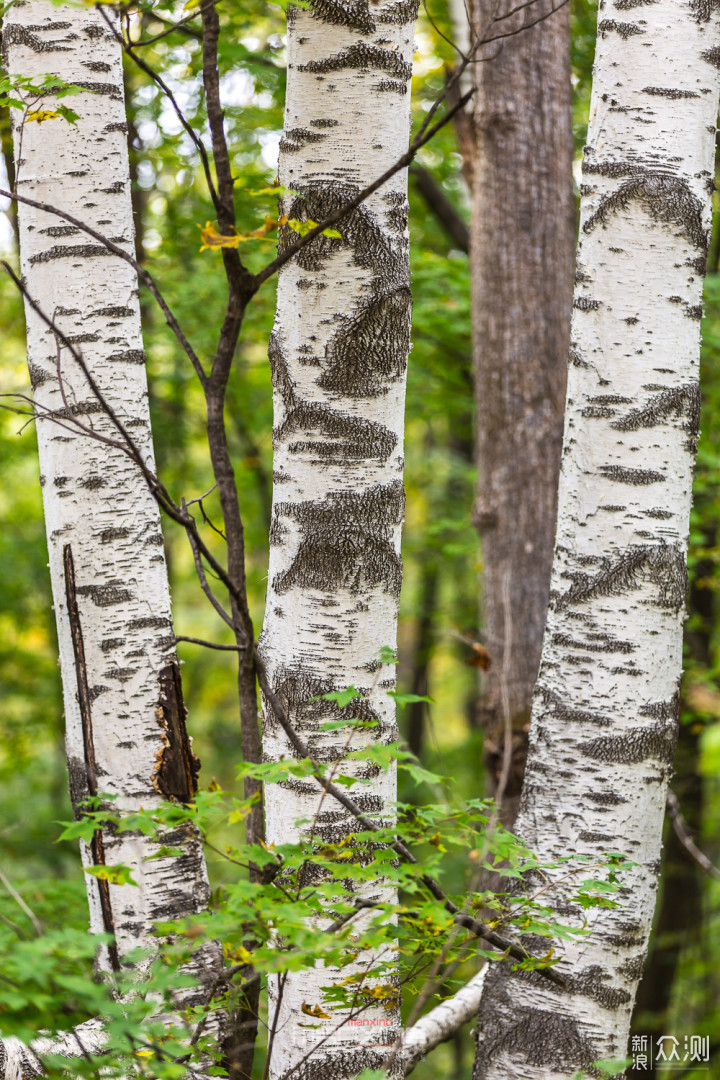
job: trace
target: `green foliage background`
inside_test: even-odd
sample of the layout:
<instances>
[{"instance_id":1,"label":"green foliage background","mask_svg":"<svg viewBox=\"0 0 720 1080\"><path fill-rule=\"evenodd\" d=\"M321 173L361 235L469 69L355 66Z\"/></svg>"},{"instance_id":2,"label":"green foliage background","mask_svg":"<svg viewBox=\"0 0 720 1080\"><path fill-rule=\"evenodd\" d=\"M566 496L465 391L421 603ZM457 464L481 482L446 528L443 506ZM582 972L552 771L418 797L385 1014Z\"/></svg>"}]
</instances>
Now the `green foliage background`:
<instances>
[{"instance_id":1,"label":"green foliage background","mask_svg":"<svg viewBox=\"0 0 720 1080\"><path fill-rule=\"evenodd\" d=\"M403 544L405 570L400 629L400 688L409 691L423 658L418 635L421 616L430 614L433 630L426 677L435 704L425 710L423 757L429 766L453 778L460 797L483 797L481 741L475 723L476 675L461 637L476 638L480 553L470 520L475 481L472 463L472 384L468 266L424 204L411 179L411 251L414 296L413 349L409 370L406 448L408 509ZM70 819L62 741L62 704L33 427L9 411L0 412L0 567L0 866L50 930L81 932L87 921L84 889L75 843L57 843L58 821ZM199 226L214 216L197 161L172 112L148 79L129 63L127 90L138 246L201 357L212 349L225 297L218 253L200 250ZM715 594L720 575L718 526L720 522L720 224L716 221L707 283L702 366L704 405L692 538L691 569L706 602L688 623L688 667L677 790L689 792L686 814L711 859L720 861L720 658ZM254 229L275 209L272 198L242 194L272 183L284 96L283 8L263 0L243 0L242 4L222 4L221 69L241 231ZM227 396L230 434L246 529L251 607L257 630L262 626L271 488L271 389L266 350L274 312L273 286L268 283L252 304ZM191 371L146 294L143 308L154 433L161 476L177 499L197 497L212 485L203 427L203 403ZM693 924L676 928L655 946L677 955L677 971L664 1014L648 1011L638 1019L638 1030L712 1035L720 1029L720 885L680 866L681 880L698 894ZM204 784L235 785L240 742L232 656L180 645L186 697ZM224 642L226 631L197 588L189 547L177 527L166 523L165 534L178 633ZM191 23L189 31L166 38L143 54L176 87L185 113L200 131L205 128L198 70L200 47ZM0 282L0 393L27 392L22 305L5 277ZM596 12L591 0L574 0L572 14L576 141L580 154L587 122ZM420 116L441 89L452 50L421 17L413 91L414 115ZM453 130L448 127L419 157L464 216L468 209ZM418 1067L417 1078L469 1075L473 1045L466 1032ZM166 0L143 14L143 33L157 33L176 9ZM0 884L0 914L24 926L27 919ZM273 256L271 241L243 249L255 269ZM86 970L90 960L75 939L66 945L72 970ZM440 28L452 35L446 10L432 5ZM428 579L435 575L438 586L429 611ZM223 871L211 858L210 875L216 881ZM219 512L213 495L206 501L209 515ZM0 955L9 930L0 922ZM460 882L463 858L458 854L455 869Z\"/></svg>"}]
</instances>

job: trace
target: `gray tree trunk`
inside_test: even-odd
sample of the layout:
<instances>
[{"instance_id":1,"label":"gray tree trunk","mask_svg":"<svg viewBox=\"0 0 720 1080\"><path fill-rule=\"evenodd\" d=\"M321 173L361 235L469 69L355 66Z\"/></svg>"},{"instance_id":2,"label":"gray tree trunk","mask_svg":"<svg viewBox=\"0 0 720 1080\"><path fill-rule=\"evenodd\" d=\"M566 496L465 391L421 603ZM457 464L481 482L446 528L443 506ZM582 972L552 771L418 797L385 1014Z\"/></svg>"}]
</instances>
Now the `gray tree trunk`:
<instances>
[{"instance_id":1,"label":"gray tree trunk","mask_svg":"<svg viewBox=\"0 0 720 1080\"><path fill-rule=\"evenodd\" d=\"M487 762L490 794L495 793L502 760L504 724L507 712L515 732L513 769L504 797L506 824L512 825L517 809L523 772L532 693L538 669L550 585L572 297L575 215L573 190L569 24L567 7L544 22L504 41L502 51L487 62L473 64L475 78L471 263L477 426L478 495L474 518L483 543L483 628L492 663L484 678L481 719L488 736ZM485 34L496 5L483 0L473 0L472 15L475 32Z\"/></svg>"}]
</instances>

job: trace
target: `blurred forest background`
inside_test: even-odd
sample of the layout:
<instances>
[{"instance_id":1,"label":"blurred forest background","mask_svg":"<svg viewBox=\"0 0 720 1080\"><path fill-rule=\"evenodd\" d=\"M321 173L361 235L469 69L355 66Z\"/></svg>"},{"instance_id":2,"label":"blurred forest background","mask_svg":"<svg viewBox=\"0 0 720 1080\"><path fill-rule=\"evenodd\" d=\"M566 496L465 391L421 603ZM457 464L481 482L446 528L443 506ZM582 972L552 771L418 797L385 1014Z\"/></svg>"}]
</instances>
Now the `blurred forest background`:
<instances>
[{"instance_id":1,"label":"blurred forest background","mask_svg":"<svg viewBox=\"0 0 720 1080\"><path fill-rule=\"evenodd\" d=\"M405 572L400 619L400 690L433 696L434 705L412 705L399 715L403 735L431 768L452 777L460 793L470 797L484 794L481 738L475 719L479 677L469 644L482 636L477 614L482 553L471 520L475 492L468 259L422 197L428 173L464 219L468 202L455 135L450 125L420 155L410 181L414 327L408 386L405 483L409 501L403 543ZM4 410L0 426L0 867L48 924L86 926L86 901L76 844L57 844L58 821L71 819L65 772L62 705L33 425ZM691 612L686 627L686 661L681 732L673 784L686 820L711 860L720 864L720 658L716 590L720 574L720 205L718 197L707 277L702 360L703 413L691 537ZM202 176L176 119L154 85L130 64L126 80L137 246L200 354L212 348L223 303L224 280L217 252L201 251L198 226L213 216ZM672 834L668 834L652 956L641 987L635 1031L650 1034L708 1034L715 1050L720 1028L720 885L691 862ZM222 91L238 188L260 190L274 180L284 95L284 11L260 0L220 5ZM229 391L230 432L246 527L250 598L256 627L262 626L271 492L271 390L267 343L275 308L271 286L252 303ZM160 474L175 497L195 498L211 486L200 390L147 293L142 299L155 442ZM190 725L203 766L201 781L233 788L240 747L233 655L180 644ZM180 529L165 524L177 633L224 642L226 632L197 587L190 549ZM193 125L203 128L199 75L200 44L192 23L142 53L155 68L162 68ZM572 0L574 120L578 164L586 130L597 8L590 0ZM0 277L0 393L29 392L20 301L9 279ZM455 57L452 49L420 15L412 97L418 116L433 102ZM417 1077L470 1075L474 1044L466 1033L422 1062ZM240 231L255 229L275 207L272 195L238 198ZM0 248L17 260L10 216L0 223ZM256 242L249 260L257 268L273 256L272 241ZM435 0L432 14L444 34L453 35L448 12ZM10 155L8 112L0 115L4 163ZM0 915L19 916L6 890L0 888ZM145 34L161 32L160 17L145 17Z\"/></svg>"}]
</instances>

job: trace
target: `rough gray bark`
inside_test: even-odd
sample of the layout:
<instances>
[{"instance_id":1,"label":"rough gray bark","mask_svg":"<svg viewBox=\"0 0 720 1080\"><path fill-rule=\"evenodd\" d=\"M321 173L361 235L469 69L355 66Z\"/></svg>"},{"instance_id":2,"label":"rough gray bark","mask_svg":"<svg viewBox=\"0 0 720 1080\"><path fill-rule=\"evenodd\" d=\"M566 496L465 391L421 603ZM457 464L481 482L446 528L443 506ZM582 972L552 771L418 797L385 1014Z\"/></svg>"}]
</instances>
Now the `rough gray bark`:
<instances>
[{"instance_id":1,"label":"rough gray bark","mask_svg":"<svg viewBox=\"0 0 720 1080\"><path fill-rule=\"evenodd\" d=\"M480 718L491 742L501 747L506 710L517 735L513 777L504 797L506 824L512 826L519 800L533 687L537 675L548 600L555 522L572 292L575 217L573 192L569 23L567 7L527 31L504 41L498 56L472 66L477 89L473 108L471 267L477 426L478 495L474 518L483 543L483 627L492 665L485 676ZM482 36L497 6L487 0L472 0L473 30ZM499 771L492 754L486 760L491 795L496 791ZM502 602L506 581L510 604Z\"/></svg>"},{"instance_id":2,"label":"rough gray bark","mask_svg":"<svg viewBox=\"0 0 720 1080\"><path fill-rule=\"evenodd\" d=\"M600 1059L624 1057L634 997L645 960L656 894L666 793L675 747L687 577L686 562L692 477L699 418L698 380L702 286L710 230L715 130L720 84L720 22L716 8L693 0L659 0L627 11L627 0L616 0L600 9L589 131L583 167L581 217L557 530L550 605L535 699L526 777L516 831L543 860L620 850L638 865L623 874L618 908L589 911L590 935L579 943L558 945L567 990L545 989L534 975L513 975L497 968L489 973L481 1007L475 1080L504 1080L509 1076L561 1080ZM562 886L547 895L562 921L582 923L583 915Z\"/></svg>"}]
</instances>

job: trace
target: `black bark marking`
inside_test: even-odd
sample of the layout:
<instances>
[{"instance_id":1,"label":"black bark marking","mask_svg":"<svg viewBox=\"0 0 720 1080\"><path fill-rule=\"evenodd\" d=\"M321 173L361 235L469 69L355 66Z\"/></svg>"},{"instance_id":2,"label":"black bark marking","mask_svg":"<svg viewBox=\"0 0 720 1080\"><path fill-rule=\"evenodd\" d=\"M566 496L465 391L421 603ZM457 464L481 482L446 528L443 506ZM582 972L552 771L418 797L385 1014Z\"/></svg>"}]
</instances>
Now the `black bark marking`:
<instances>
[{"instance_id":1,"label":"black bark marking","mask_svg":"<svg viewBox=\"0 0 720 1080\"><path fill-rule=\"evenodd\" d=\"M404 60L396 51L369 44L365 42L359 42L333 55L298 66L298 70L315 73L324 73L348 69L366 69L371 68L383 70L407 84L412 75L412 65Z\"/></svg>"},{"instance_id":2,"label":"black bark marking","mask_svg":"<svg viewBox=\"0 0 720 1080\"><path fill-rule=\"evenodd\" d=\"M542 702L545 712L550 714L563 723L568 725L589 723L599 726L607 727L612 725L613 721L599 713L581 709L568 704L555 692L545 688L539 687L537 693Z\"/></svg>"},{"instance_id":3,"label":"black bark marking","mask_svg":"<svg viewBox=\"0 0 720 1080\"><path fill-rule=\"evenodd\" d=\"M598 965L592 965L576 975L571 975L566 978L568 988L571 992L581 994L594 1000L603 1008L609 1010L616 1009L632 1000L631 996L625 989L604 985L612 977Z\"/></svg>"},{"instance_id":4,"label":"black bark marking","mask_svg":"<svg viewBox=\"0 0 720 1080\"><path fill-rule=\"evenodd\" d=\"M381 424L345 413L341 413L322 405L309 402L302 402L291 410L283 423L274 433L275 439L284 440L300 432L304 437L290 443L288 448L290 452L315 455L315 464L340 463L353 464L366 460L386 460L397 445L397 436Z\"/></svg>"},{"instance_id":5,"label":"black bark marking","mask_svg":"<svg viewBox=\"0 0 720 1080\"><path fill-rule=\"evenodd\" d=\"M275 391L280 397L288 411L296 405L295 384L290 375L288 363L278 335L274 330L270 335L268 347L268 355L271 371L272 384Z\"/></svg>"},{"instance_id":6,"label":"black bark marking","mask_svg":"<svg viewBox=\"0 0 720 1080\"><path fill-rule=\"evenodd\" d=\"M713 14L720 6L720 0L691 0L690 8L693 15L697 22L708 22Z\"/></svg>"},{"instance_id":7,"label":"black bark marking","mask_svg":"<svg viewBox=\"0 0 720 1080\"><path fill-rule=\"evenodd\" d=\"M616 32L625 40L634 35L642 34L644 31L636 24L605 19L598 24L598 32L604 34L612 31Z\"/></svg>"},{"instance_id":8,"label":"black bark marking","mask_svg":"<svg viewBox=\"0 0 720 1080\"><path fill-rule=\"evenodd\" d=\"M125 306L114 306L110 305L97 310L91 313L92 317L122 318L131 317L135 314L132 308Z\"/></svg>"},{"instance_id":9,"label":"black bark marking","mask_svg":"<svg viewBox=\"0 0 720 1080\"><path fill-rule=\"evenodd\" d=\"M389 24L404 25L408 23L414 22L417 17L419 5L418 0L396 0L395 4L384 8L378 13L377 20L379 24Z\"/></svg>"},{"instance_id":10,"label":"black bark marking","mask_svg":"<svg viewBox=\"0 0 720 1080\"><path fill-rule=\"evenodd\" d=\"M635 764L654 759L665 765L671 764L674 757L677 738L677 726L660 724L653 727L640 727L631 729L625 735L600 737L582 746L581 751L584 755L607 764Z\"/></svg>"},{"instance_id":11,"label":"black bark marking","mask_svg":"<svg viewBox=\"0 0 720 1080\"><path fill-rule=\"evenodd\" d=\"M688 437L686 448L694 454L697 449L697 442L699 435L701 396L699 384L695 382L667 389L649 399L643 407L632 410L622 417L614 421L610 426L618 431L630 431L654 427L666 421L672 416L685 418L682 426Z\"/></svg>"},{"instance_id":12,"label":"black bark marking","mask_svg":"<svg viewBox=\"0 0 720 1080\"><path fill-rule=\"evenodd\" d=\"M117 100L122 100L122 94L116 84L112 83L104 83L91 81L75 80L73 84L97 95L104 96L108 96Z\"/></svg>"},{"instance_id":13,"label":"black bark marking","mask_svg":"<svg viewBox=\"0 0 720 1080\"><path fill-rule=\"evenodd\" d=\"M171 621L169 617L153 616L145 616L130 621L127 625L128 629L134 630L137 629L162 628L171 626Z\"/></svg>"},{"instance_id":14,"label":"black bark marking","mask_svg":"<svg viewBox=\"0 0 720 1080\"><path fill-rule=\"evenodd\" d=\"M529 1007L513 1007L507 991L503 996L502 1008L492 1007L490 994L484 995L481 1003L478 1026L481 1034L472 1080L483 1080L503 1052L514 1062L521 1060L531 1067L548 1066L558 1072L566 1072L570 1075L583 1066L587 1067L598 1058L598 1054L593 1045L581 1030L577 1020L552 1010L550 1003L548 1011ZM499 968L493 971L495 984L500 977L509 982L507 974ZM493 991L492 998L498 996Z\"/></svg>"},{"instance_id":15,"label":"black bark marking","mask_svg":"<svg viewBox=\"0 0 720 1080\"><path fill-rule=\"evenodd\" d=\"M4 54L12 45L22 45L37 53L62 52L72 52L72 45L63 45L56 41L44 41L31 31L66 29L72 24L67 23L53 23L46 26L24 26L14 23L6 23L3 29L3 50Z\"/></svg>"},{"instance_id":16,"label":"black bark marking","mask_svg":"<svg viewBox=\"0 0 720 1080\"><path fill-rule=\"evenodd\" d=\"M132 599L132 593L127 589L123 587L121 582L117 581L101 585L89 585L76 588L78 595L88 596L97 607L107 607L127 602Z\"/></svg>"},{"instance_id":17,"label":"black bark marking","mask_svg":"<svg viewBox=\"0 0 720 1080\"><path fill-rule=\"evenodd\" d=\"M624 183L613 193L602 198L597 211L583 224L583 232L590 233L597 224L606 225L611 215L628 209L632 201L639 201L655 221L679 227L693 246L706 254L707 248L707 234L703 219L703 205L690 189L688 183L682 178L651 170L643 170Z\"/></svg>"},{"instance_id":18,"label":"black bark marking","mask_svg":"<svg viewBox=\"0 0 720 1080\"><path fill-rule=\"evenodd\" d=\"M685 555L680 546L662 543L653 546L631 545L621 556L614 558L603 558L601 571L593 576L580 572L566 574L572 579L572 585L566 593L556 599L556 608L561 609L602 596L621 595L639 586L642 580L649 581L657 587L656 603L658 607L678 612L684 608L688 586L688 576Z\"/></svg>"},{"instance_id":19,"label":"black bark marking","mask_svg":"<svg viewBox=\"0 0 720 1080\"><path fill-rule=\"evenodd\" d=\"M552 644L556 646L575 648L598 653L615 653L628 654L635 651L637 646L630 642L614 639L611 635L596 633L588 634L587 640L575 640L569 634L557 633L552 636Z\"/></svg>"},{"instance_id":20,"label":"black bark marking","mask_svg":"<svg viewBox=\"0 0 720 1080\"><path fill-rule=\"evenodd\" d=\"M57 245L44 251L31 256L29 261L31 265L50 261L54 259L73 257L79 258L100 257L106 257L112 254L108 249L101 245L85 244L75 246Z\"/></svg>"},{"instance_id":21,"label":"black bark marking","mask_svg":"<svg viewBox=\"0 0 720 1080\"><path fill-rule=\"evenodd\" d=\"M99 73L107 73L112 70L112 66L106 62L98 61L91 61L87 62L83 62L83 66L89 70Z\"/></svg>"},{"instance_id":22,"label":"black bark marking","mask_svg":"<svg viewBox=\"0 0 720 1080\"><path fill-rule=\"evenodd\" d=\"M321 725L339 720L358 713L361 707L364 719L380 720L379 716L360 694L343 710L333 701L325 700L320 696L340 689L329 679L298 669L279 667L275 675L275 693L283 705L296 731L307 736L306 741L313 751L321 753L328 759L327 747L317 746L317 736L326 734L320 732ZM346 819L348 811L337 811L341 820ZM310 792L317 792L317 786L310 786ZM333 761L338 757L336 752L334 757L330 756L328 760ZM272 716L272 709L267 709L268 718ZM352 707L352 715L348 710ZM292 781L286 783L291 786Z\"/></svg>"},{"instance_id":23,"label":"black bark marking","mask_svg":"<svg viewBox=\"0 0 720 1080\"><path fill-rule=\"evenodd\" d=\"M40 230L40 234L49 236L52 238L79 234L80 229L74 226L66 225L64 226L51 226Z\"/></svg>"},{"instance_id":24,"label":"black bark marking","mask_svg":"<svg viewBox=\"0 0 720 1080\"><path fill-rule=\"evenodd\" d=\"M375 19L370 13L368 0L314 0L312 7L312 17L331 24L346 26L366 34L373 34L376 29Z\"/></svg>"},{"instance_id":25,"label":"black bark marking","mask_svg":"<svg viewBox=\"0 0 720 1080\"><path fill-rule=\"evenodd\" d=\"M285 152L298 152L306 145L320 142L327 138L327 135L304 128L293 128L285 131L279 144L280 151Z\"/></svg>"},{"instance_id":26,"label":"black bark marking","mask_svg":"<svg viewBox=\"0 0 720 1080\"><path fill-rule=\"evenodd\" d=\"M70 544L66 544L63 549L63 560L67 606L76 674L77 694L83 737L85 782L83 787L78 759L69 760L69 789L76 817L81 816L80 803L85 796L97 797L98 793L97 772L92 724L91 697L88 682L84 643L76 595L82 591L76 587L74 562ZM115 932L109 885L106 880L96 879L100 902L103 925L105 932L114 936ZM95 865L105 865L105 860L102 830L95 830L90 845L91 854ZM113 969L117 971L120 967L117 947L114 941L107 946L109 959ZM84 795L77 798L82 790Z\"/></svg>"},{"instance_id":27,"label":"black bark marking","mask_svg":"<svg viewBox=\"0 0 720 1080\"><path fill-rule=\"evenodd\" d=\"M327 259L346 244L352 248L353 258L357 265L372 272L388 292L394 287L407 287L407 257L406 244L393 244L376 221L371 211L366 206L359 206L339 222L337 228L343 238L319 236L296 255L298 266L307 271L317 271L323 268ZM334 182L330 184L312 184L302 188L302 197L294 199L287 216L301 220L322 221L340 208L359 192L357 185ZM279 252L295 241L298 235L287 226L282 226L279 236Z\"/></svg>"},{"instance_id":28,"label":"black bark marking","mask_svg":"<svg viewBox=\"0 0 720 1080\"><path fill-rule=\"evenodd\" d=\"M701 95L693 91L671 88L653 87L650 86L643 88L643 92L651 95L664 97L672 99L691 98L697 98Z\"/></svg>"},{"instance_id":29,"label":"black bark marking","mask_svg":"<svg viewBox=\"0 0 720 1080\"><path fill-rule=\"evenodd\" d=\"M141 349L129 349L114 353L107 357L107 361L136 364L141 365L145 363L145 352Z\"/></svg>"},{"instance_id":30,"label":"black bark marking","mask_svg":"<svg viewBox=\"0 0 720 1080\"><path fill-rule=\"evenodd\" d=\"M582 166L582 170L583 174L595 174L613 178L618 178L642 175L646 171L644 167L633 163L621 162L617 161L613 162L594 162L583 159Z\"/></svg>"},{"instance_id":31,"label":"black bark marking","mask_svg":"<svg viewBox=\"0 0 720 1080\"><path fill-rule=\"evenodd\" d=\"M201 762L192 752L192 741L188 735L186 725L187 710L184 705L179 665L172 663L163 668L159 675L160 692L156 717L162 730L163 746L156 756L157 761L152 780L154 788L166 798L185 803L191 802L197 790L198 776Z\"/></svg>"},{"instance_id":32,"label":"black bark marking","mask_svg":"<svg viewBox=\"0 0 720 1080\"><path fill-rule=\"evenodd\" d=\"M339 328L327 346L327 365L316 383L322 388L343 396L358 398L375 397L388 391L388 382L400 379L406 370L410 339L411 294L409 287L405 286L387 294L374 297L350 318L342 317Z\"/></svg>"},{"instance_id":33,"label":"black bark marking","mask_svg":"<svg viewBox=\"0 0 720 1080\"><path fill-rule=\"evenodd\" d=\"M276 521L288 516L299 523L303 534L296 556L288 570L278 575L272 585L281 594L296 586L306 589L314 588L326 592L333 592L340 587L361 595L370 588L380 585L393 596L399 596L402 577L402 562L393 545L392 529L403 522L405 497L402 482L397 481L387 485L377 485L360 494L334 493L323 500L278 504L276 511Z\"/></svg>"},{"instance_id":34,"label":"black bark marking","mask_svg":"<svg viewBox=\"0 0 720 1080\"><path fill-rule=\"evenodd\" d=\"M665 480L665 474L656 470L646 470L629 468L617 465L601 466L599 471L603 476L612 481L638 486L648 485Z\"/></svg>"},{"instance_id":35,"label":"black bark marking","mask_svg":"<svg viewBox=\"0 0 720 1080\"><path fill-rule=\"evenodd\" d=\"M596 299L585 297L576 297L573 301L573 307L578 310L587 311L598 310L602 303Z\"/></svg>"},{"instance_id":36,"label":"black bark marking","mask_svg":"<svg viewBox=\"0 0 720 1080\"><path fill-rule=\"evenodd\" d=\"M378 83L374 84L373 89L379 92L390 92L400 94L404 96L407 93L408 87L407 83L389 79L381 79Z\"/></svg>"},{"instance_id":37,"label":"black bark marking","mask_svg":"<svg viewBox=\"0 0 720 1080\"><path fill-rule=\"evenodd\" d=\"M709 49L701 52L701 58L716 68L720 68L720 46L714 46Z\"/></svg>"}]
</instances>

